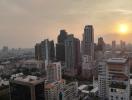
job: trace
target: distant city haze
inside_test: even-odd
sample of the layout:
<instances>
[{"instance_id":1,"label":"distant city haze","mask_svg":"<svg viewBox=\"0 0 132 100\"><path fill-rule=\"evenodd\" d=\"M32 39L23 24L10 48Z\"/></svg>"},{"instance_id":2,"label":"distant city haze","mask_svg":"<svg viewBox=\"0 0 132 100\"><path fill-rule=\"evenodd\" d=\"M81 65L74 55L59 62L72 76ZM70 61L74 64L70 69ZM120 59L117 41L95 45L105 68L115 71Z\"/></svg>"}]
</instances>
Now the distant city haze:
<instances>
[{"instance_id":1,"label":"distant city haze","mask_svg":"<svg viewBox=\"0 0 132 100\"><path fill-rule=\"evenodd\" d=\"M52 39L56 42L56 39L58 34L61 29L65 29L68 33L72 33L76 37L82 40L82 35L84 30L83 30L85 25L93 25L94 29L95 37L95 41L96 43L98 37L103 37L105 42L109 43L113 40L114 40L118 41L123 40L127 42L131 42L132 32L132 0L0 0L0 49L4 46L8 46L11 48L27 48L34 47L34 44L43 40L47 38ZM119 24L125 24L129 26L127 33L129 34L118 34L119 32L117 28Z\"/></svg>"}]
</instances>

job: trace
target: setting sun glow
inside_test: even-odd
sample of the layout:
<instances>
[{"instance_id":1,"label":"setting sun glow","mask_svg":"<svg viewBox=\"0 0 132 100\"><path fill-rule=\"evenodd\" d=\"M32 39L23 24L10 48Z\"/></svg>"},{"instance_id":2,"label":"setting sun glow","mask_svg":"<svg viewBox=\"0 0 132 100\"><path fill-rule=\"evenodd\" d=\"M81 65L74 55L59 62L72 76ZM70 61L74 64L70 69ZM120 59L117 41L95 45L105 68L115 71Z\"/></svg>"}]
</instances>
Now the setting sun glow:
<instances>
[{"instance_id":1,"label":"setting sun glow","mask_svg":"<svg viewBox=\"0 0 132 100\"><path fill-rule=\"evenodd\" d=\"M127 34L128 32L128 25L126 24L121 24L118 26L118 30L120 34Z\"/></svg>"}]
</instances>

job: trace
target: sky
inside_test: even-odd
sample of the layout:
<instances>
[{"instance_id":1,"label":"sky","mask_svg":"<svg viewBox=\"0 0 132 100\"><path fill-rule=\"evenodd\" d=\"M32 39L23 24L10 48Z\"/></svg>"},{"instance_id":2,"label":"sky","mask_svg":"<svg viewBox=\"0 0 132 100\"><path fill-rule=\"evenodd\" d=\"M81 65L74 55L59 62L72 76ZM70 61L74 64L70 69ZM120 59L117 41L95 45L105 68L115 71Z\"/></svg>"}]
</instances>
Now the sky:
<instances>
[{"instance_id":1,"label":"sky","mask_svg":"<svg viewBox=\"0 0 132 100\"><path fill-rule=\"evenodd\" d=\"M47 38L52 39L56 41L57 36L59 33L60 29L64 29L70 34L74 34L76 38L82 39L83 30L86 24L87 25L92 24L94 27L95 38L95 42L96 42L98 37L103 37L105 41L109 43L113 40L115 40L120 41L121 39L127 41L127 42L131 42L131 31L132 31L130 26L132 26L132 0L0 0L0 48L4 46L8 46L11 48L27 48L34 47L35 44ZM129 34L125 35L117 34L117 25L123 23L129 25Z\"/></svg>"}]
</instances>

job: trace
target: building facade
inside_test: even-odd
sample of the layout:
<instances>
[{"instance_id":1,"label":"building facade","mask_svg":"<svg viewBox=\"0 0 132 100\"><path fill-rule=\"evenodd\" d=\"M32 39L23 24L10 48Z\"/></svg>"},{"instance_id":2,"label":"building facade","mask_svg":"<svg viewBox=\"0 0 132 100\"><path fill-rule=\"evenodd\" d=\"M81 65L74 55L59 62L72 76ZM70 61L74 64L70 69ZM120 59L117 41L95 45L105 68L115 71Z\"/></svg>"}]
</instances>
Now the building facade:
<instances>
[{"instance_id":1,"label":"building facade","mask_svg":"<svg viewBox=\"0 0 132 100\"><path fill-rule=\"evenodd\" d=\"M79 68L80 62L80 43L79 39L75 38L74 37L73 35L69 35L66 41L65 42L65 66L67 70L73 71L73 73L77 73L77 69Z\"/></svg>"},{"instance_id":2,"label":"building facade","mask_svg":"<svg viewBox=\"0 0 132 100\"><path fill-rule=\"evenodd\" d=\"M17 77L12 79L11 81L10 79L10 100L45 100L44 93L44 80L36 77L34 76L25 76L27 77L22 76L21 77Z\"/></svg>"},{"instance_id":3,"label":"building facade","mask_svg":"<svg viewBox=\"0 0 132 100\"><path fill-rule=\"evenodd\" d=\"M130 72L129 67L129 60L125 58L111 58L107 60L107 71L108 69L107 78L107 82L109 82L108 89L108 94L109 100L130 100L130 85L129 70Z\"/></svg>"},{"instance_id":4,"label":"building facade","mask_svg":"<svg viewBox=\"0 0 132 100\"><path fill-rule=\"evenodd\" d=\"M106 61L100 61L98 64L98 86L99 90L98 94L100 99L102 100L106 100L108 97L108 88L107 75L107 70Z\"/></svg>"},{"instance_id":5,"label":"building facade","mask_svg":"<svg viewBox=\"0 0 132 100\"><path fill-rule=\"evenodd\" d=\"M94 59L94 29L92 25L87 25L86 27L85 25L84 31L82 45L82 53L83 55L87 55L91 56L92 59Z\"/></svg>"},{"instance_id":6,"label":"building facade","mask_svg":"<svg viewBox=\"0 0 132 100\"><path fill-rule=\"evenodd\" d=\"M64 62L65 60L65 52L64 54L65 50L65 40L66 40L68 35L66 31L64 30L60 30L60 34L58 35L56 47L56 59L59 61Z\"/></svg>"},{"instance_id":7,"label":"building facade","mask_svg":"<svg viewBox=\"0 0 132 100\"><path fill-rule=\"evenodd\" d=\"M35 58L36 60L40 60L47 61L45 60L49 61L54 60L55 56L55 52L54 43L53 39L52 41L50 41L47 39L46 39L40 43L35 45Z\"/></svg>"},{"instance_id":8,"label":"building facade","mask_svg":"<svg viewBox=\"0 0 132 100\"><path fill-rule=\"evenodd\" d=\"M49 82L60 81L62 79L61 68L61 63L59 62L56 62L48 64L47 69L47 79Z\"/></svg>"}]
</instances>

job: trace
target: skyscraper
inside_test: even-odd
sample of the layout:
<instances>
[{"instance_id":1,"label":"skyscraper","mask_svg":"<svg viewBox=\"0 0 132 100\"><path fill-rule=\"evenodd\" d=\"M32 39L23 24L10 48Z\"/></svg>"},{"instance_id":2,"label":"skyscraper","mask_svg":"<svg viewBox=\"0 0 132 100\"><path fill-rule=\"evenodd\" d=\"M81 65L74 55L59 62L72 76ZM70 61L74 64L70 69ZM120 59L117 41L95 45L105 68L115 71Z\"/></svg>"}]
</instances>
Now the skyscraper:
<instances>
[{"instance_id":1,"label":"skyscraper","mask_svg":"<svg viewBox=\"0 0 132 100\"><path fill-rule=\"evenodd\" d=\"M80 62L80 40L76 38L75 39L72 33L71 35L69 35L65 42L65 64L66 68L72 71L76 72L79 66Z\"/></svg>"},{"instance_id":2,"label":"skyscraper","mask_svg":"<svg viewBox=\"0 0 132 100\"><path fill-rule=\"evenodd\" d=\"M107 73L106 61L103 61L103 60L99 62L98 65L98 82L99 94L99 98L102 100L106 100L107 97L108 99L108 90L107 85L108 87L107 76L106 77Z\"/></svg>"},{"instance_id":3,"label":"skyscraper","mask_svg":"<svg viewBox=\"0 0 132 100\"><path fill-rule=\"evenodd\" d=\"M115 52L116 48L116 41L114 41L116 40L112 41L112 51Z\"/></svg>"},{"instance_id":4,"label":"skyscraper","mask_svg":"<svg viewBox=\"0 0 132 100\"><path fill-rule=\"evenodd\" d=\"M36 44L35 47L35 56L36 60L41 60L46 61L44 60L50 61L54 60L55 56L54 42L53 40L51 41L50 41L47 39L45 39L45 40L40 43L41 44Z\"/></svg>"},{"instance_id":5,"label":"skyscraper","mask_svg":"<svg viewBox=\"0 0 132 100\"><path fill-rule=\"evenodd\" d=\"M56 45L56 58L59 62L60 61L64 62L65 60L65 52L64 54L65 50L65 41L67 38L67 32L64 30L60 30L60 34L59 34L57 39L58 43Z\"/></svg>"},{"instance_id":6,"label":"skyscraper","mask_svg":"<svg viewBox=\"0 0 132 100\"><path fill-rule=\"evenodd\" d=\"M86 27L85 25L84 31L82 45L82 53L83 55L87 55L91 56L92 59L94 59L94 30L92 25L87 25Z\"/></svg>"},{"instance_id":7,"label":"skyscraper","mask_svg":"<svg viewBox=\"0 0 132 100\"><path fill-rule=\"evenodd\" d=\"M120 41L121 51L125 51L126 47L126 45L125 41L120 40L122 41Z\"/></svg>"},{"instance_id":8,"label":"skyscraper","mask_svg":"<svg viewBox=\"0 0 132 100\"><path fill-rule=\"evenodd\" d=\"M90 79L93 75L93 64L92 66L93 63L90 57L91 56L85 55L83 55L82 58L82 77L86 79Z\"/></svg>"},{"instance_id":9,"label":"skyscraper","mask_svg":"<svg viewBox=\"0 0 132 100\"><path fill-rule=\"evenodd\" d=\"M63 43L64 45L66 38L67 40L67 34L66 30L60 30L60 34L59 34L57 39L58 43Z\"/></svg>"},{"instance_id":10,"label":"skyscraper","mask_svg":"<svg viewBox=\"0 0 132 100\"><path fill-rule=\"evenodd\" d=\"M92 73L95 67L94 64L94 30L92 25L87 25L86 27L85 25L84 31L82 45L82 56L83 60L82 67L82 76L85 78L88 74L88 78L89 78L94 75L92 74L94 73ZM86 73L89 72L89 74Z\"/></svg>"},{"instance_id":11,"label":"skyscraper","mask_svg":"<svg viewBox=\"0 0 132 100\"><path fill-rule=\"evenodd\" d=\"M42 55L41 52L42 54L41 48L41 44L39 43L38 42L35 46L35 59L38 60L42 60Z\"/></svg>"},{"instance_id":12,"label":"skyscraper","mask_svg":"<svg viewBox=\"0 0 132 100\"><path fill-rule=\"evenodd\" d=\"M98 39L98 43L97 48L99 51L103 51L104 52L105 47L105 43L102 37L99 37Z\"/></svg>"}]
</instances>

